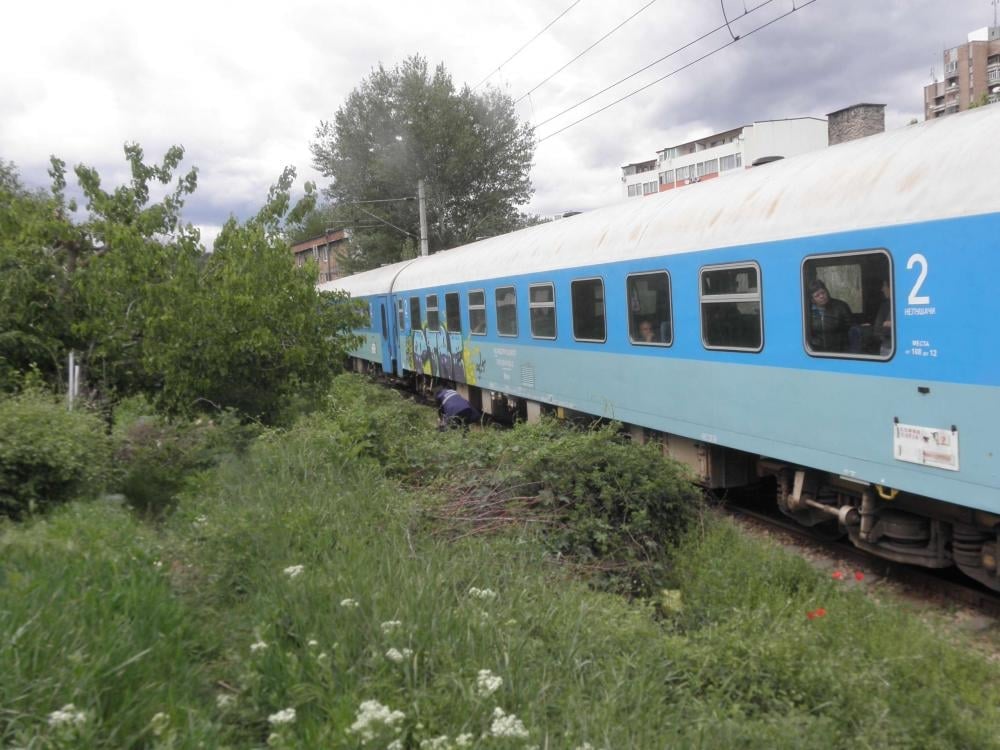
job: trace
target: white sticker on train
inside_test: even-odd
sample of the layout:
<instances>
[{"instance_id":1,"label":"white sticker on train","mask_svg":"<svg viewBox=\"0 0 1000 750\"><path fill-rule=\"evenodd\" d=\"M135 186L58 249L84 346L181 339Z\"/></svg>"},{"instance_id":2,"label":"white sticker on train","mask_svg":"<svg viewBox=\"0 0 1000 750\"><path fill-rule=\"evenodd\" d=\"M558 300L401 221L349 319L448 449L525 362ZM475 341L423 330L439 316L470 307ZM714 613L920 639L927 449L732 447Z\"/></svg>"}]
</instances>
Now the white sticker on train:
<instances>
[{"instance_id":1,"label":"white sticker on train","mask_svg":"<svg viewBox=\"0 0 1000 750\"><path fill-rule=\"evenodd\" d=\"M896 460L954 471L959 471L959 437L957 429L941 429L895 423L894 427L893 442L893 453Z\"/></svg>"}]
</instances>

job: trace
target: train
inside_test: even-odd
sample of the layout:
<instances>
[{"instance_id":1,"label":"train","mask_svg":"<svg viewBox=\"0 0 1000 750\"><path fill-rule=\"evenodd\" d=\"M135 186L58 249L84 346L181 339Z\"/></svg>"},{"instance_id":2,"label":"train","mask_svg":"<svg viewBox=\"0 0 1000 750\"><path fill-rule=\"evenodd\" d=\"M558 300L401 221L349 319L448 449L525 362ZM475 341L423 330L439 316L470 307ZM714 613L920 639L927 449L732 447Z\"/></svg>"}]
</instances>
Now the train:
<instances>
[{"instance_id":1,"label":"train","mask_svg":"<svg viewBox=\"0 0 1000 750\"><path fill-rule=\"evenodd\" d=\"M934 568L955 567L994 590L1000 590L1000 348L995 348L1000 292L1000 106L986 106L747 169L733 175L639 198L321 284L365 301L370 316L352 356L355 367L407 379L420 388L446 382L486 414L534 420L546 413L618 420L640 441L657 440L665 454L684 462L703 485L720 490L774 482L776 503L784 514L820 532L845 535L857 547L889 560Z\"/></svg>"}]
</instances>

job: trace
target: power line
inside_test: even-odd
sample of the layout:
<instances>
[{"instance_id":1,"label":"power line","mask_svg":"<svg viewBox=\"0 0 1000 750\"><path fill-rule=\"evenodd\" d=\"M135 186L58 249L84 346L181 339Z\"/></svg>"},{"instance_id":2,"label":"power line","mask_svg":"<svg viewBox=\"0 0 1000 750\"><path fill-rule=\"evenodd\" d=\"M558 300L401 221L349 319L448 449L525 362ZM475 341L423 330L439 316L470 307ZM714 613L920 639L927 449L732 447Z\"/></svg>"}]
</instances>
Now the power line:
<instances>
[{"instance_id":1,"label":"power line","mask_svg":"<svg viewBox=\"0 0 1000 750\"><path fill-rule=\"evenodd\" d=\"M530 39L525 43L513 54L498 66L473 88L473 90L477 89L504 66L516 57L522 51L549 28L565 15L581 1L575 0L572 4L560 13L556 18L551 21Z\"/></svg>"},{"instance_id":2,"label":"power line","mask_svg":"<svg viewBox=\"0 0 1000 750\"><path fill-rule=\"evenodd\" d=\"M805 0L785 13L780 15L740 36L736 36L732 39L719 47L651 82L567 125L543 137L538 139L536 143L540 143L620 103L625 100L682 71L759 31L812 4L818 0ZM577 104L563 112L567 112L579 105ZM549 118L548 122L556 118ZM536 128L545 123L540 123ZM593 95L586 100L592 99Z\"/></svg>"},{"instance_id":3,"label":"power line","mask_svg":"<svg viewBox=\"0 0 1000 750\"><path fill-rule=\"evenodd\" d=\"M541 122L534 125L534 129L541 127L612 89L673 56L695 45L723 29L728 24L722 24L684 45L642 67L630 74L565 109ZM741 17L748 15L775 1L773 0L762 0L764 1L746 11Z\"/></svg>"},{"instance_id":4,"label":"power line","mask_svg":"<svg viewBox=\"0 0 1000 750\"><path fill-rule=\"evenodd\" d=\"M652 0L634 13L563 65L514 101L514 105L521 101L550 80L563 70L588 52L606 39L657 1L658 0Z\"/></svg>"}]
</instances>

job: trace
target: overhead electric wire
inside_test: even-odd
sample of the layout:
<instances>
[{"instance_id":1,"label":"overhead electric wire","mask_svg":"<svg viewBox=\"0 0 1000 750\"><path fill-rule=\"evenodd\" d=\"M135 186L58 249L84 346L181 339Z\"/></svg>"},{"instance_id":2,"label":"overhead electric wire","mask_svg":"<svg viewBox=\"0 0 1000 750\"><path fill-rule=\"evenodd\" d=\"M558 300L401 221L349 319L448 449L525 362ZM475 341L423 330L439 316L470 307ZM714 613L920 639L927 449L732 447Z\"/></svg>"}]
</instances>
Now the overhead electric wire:
<instances>
[{"instance_id":1,"label":"overhead electric wire","mask_svg":"<svg viewBox=\"0 0 1000 750\"><path fill-rule=\"evenodd\" d=\"M651 0L649 2L578 54L514 101L514 105L521 101L550 80L563 70L606 39L657 1L658 0Z\"/></svg>"},{"instance_id":2,"label":"overhead electric wire","mask_svg":"<svg viewBox=\"0 0 1000 750\"><path fill-rule=\"evenodd\" d=\"M695 45L723 29L728 25L724 23L665 55L655 60L624 77L541 122L534 125L534 130L554 120L614 88L656 65L685 50ZM744 17L775 1L776 0L764 0L739 17Z\"/></svg>"},{"instance_id":3,"label":"overhead electric wire","mask_svg":"<svg viewBox=\"0 0 1000 750\"><path fill-rule=\"evenodd\" d=\"M736 36L732 39L719 47L653 81L561 128L538 139L535 143L540 143L604 111L711 56L757 32L816 2L818 0L806 0L785 13L780 15L740 36ZM534 126L533 130L577 107L617 84L593 95L558 114ZM751 12L766 4L773 0L767 0L751 10ZM715 32L725 27L725 24L715 30Z\"/></svg>"},{"instance_id":4,"label":"overhead electric wire","mask_svg":"<svg viewBox=\"0 0 1000 750\"><path fill-rule=\"evenodd\" d=\"M556 18L551 21L524 44L513 54L498 66L473 88L473 90L477 89L491 77L502 69L502 67L511 61L522 51L571 10L582 0L575 0L572 4L560 13Z\"/></svg>"}]
</instances>

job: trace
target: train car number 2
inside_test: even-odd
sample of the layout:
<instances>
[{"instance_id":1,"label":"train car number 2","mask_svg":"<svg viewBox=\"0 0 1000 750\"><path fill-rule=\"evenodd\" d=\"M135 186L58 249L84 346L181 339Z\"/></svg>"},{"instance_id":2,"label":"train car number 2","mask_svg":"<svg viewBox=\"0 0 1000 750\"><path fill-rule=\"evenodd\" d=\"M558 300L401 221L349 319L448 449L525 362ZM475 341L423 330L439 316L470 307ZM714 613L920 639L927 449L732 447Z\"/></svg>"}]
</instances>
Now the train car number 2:
<instances>
[{"instance_id":1,"label":"train car number 2","mask_svg":"<svg viewBox=\"0 0 1000 750\"><path fill-rule=\"evenodd\" d=\"M919 265L920 271L915 283L910 292L907 301L909 305L930 305L930 295L920 295L919 293L928 273L928 263L925 257L919 253L915 253L908 258L906 269L910 270Z\"/></svg>"}]
</instances>

